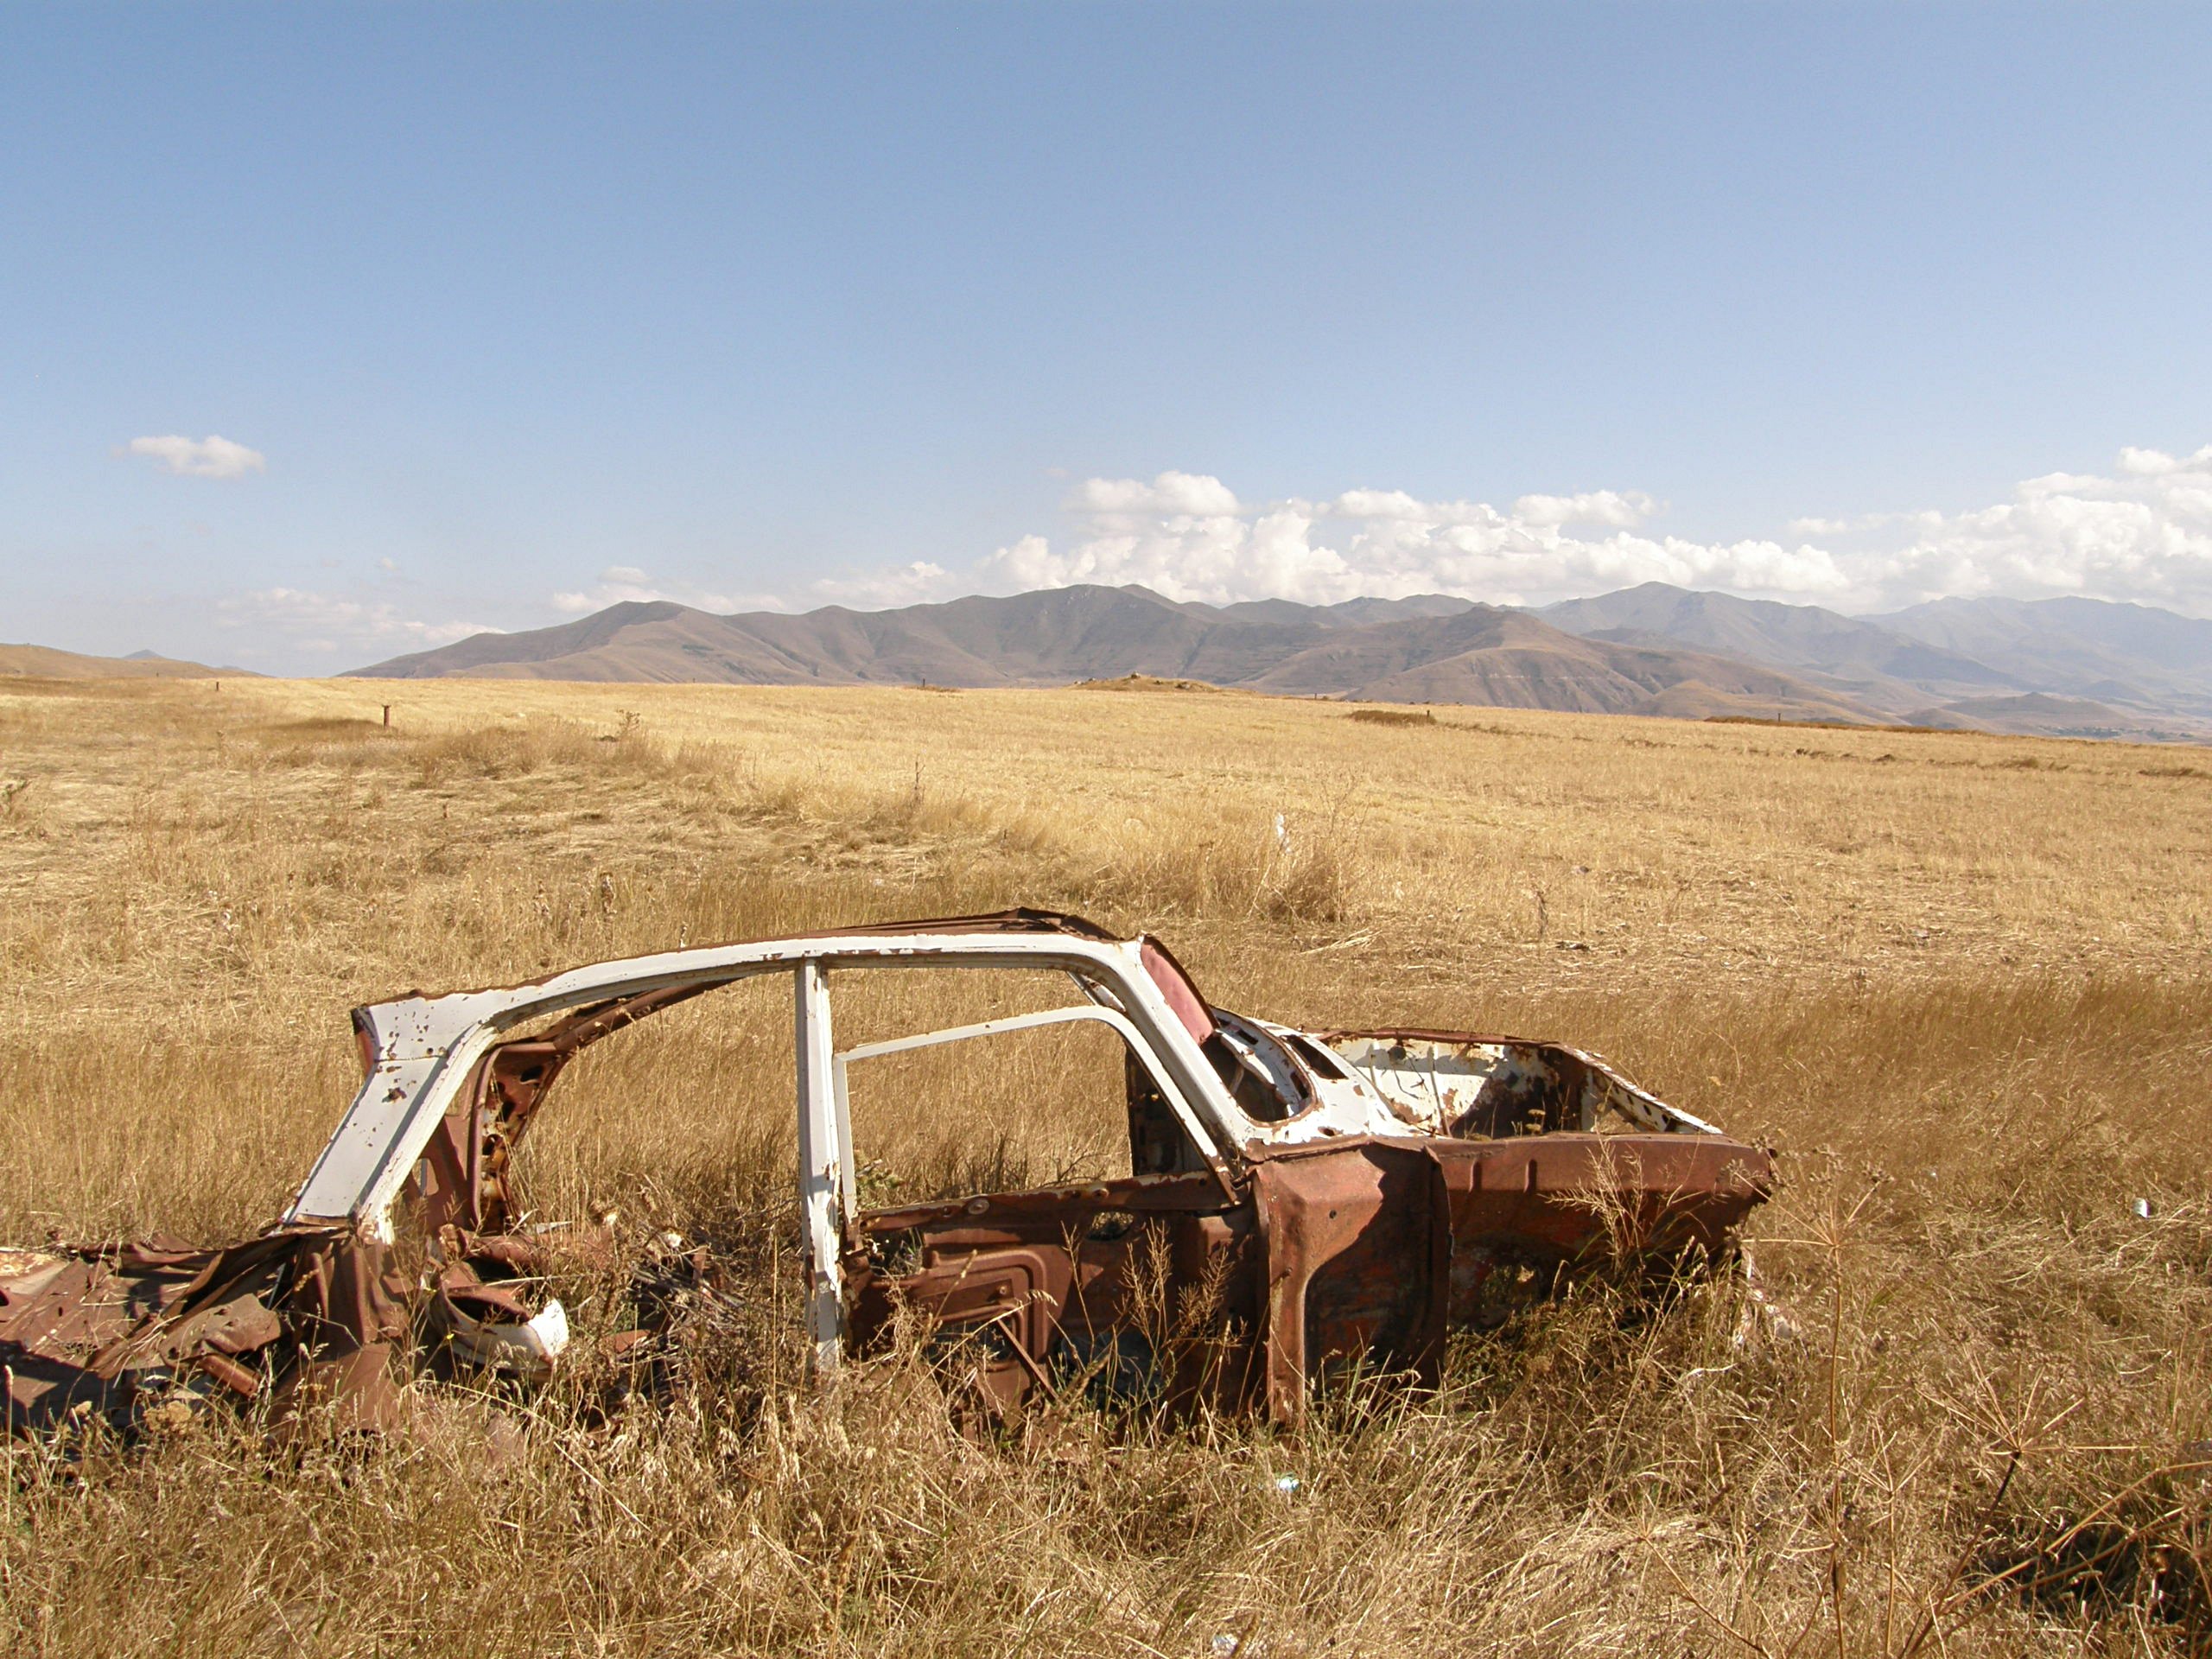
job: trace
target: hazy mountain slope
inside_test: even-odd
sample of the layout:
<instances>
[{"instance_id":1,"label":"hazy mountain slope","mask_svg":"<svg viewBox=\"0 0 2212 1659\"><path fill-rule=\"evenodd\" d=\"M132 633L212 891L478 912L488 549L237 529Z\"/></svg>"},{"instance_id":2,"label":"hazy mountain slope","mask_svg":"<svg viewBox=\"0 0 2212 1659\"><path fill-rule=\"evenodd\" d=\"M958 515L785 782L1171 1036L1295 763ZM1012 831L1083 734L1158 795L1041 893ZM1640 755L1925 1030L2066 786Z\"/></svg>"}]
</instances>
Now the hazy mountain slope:
<instances>
[{"instance_id":1,"label":"hazy mountain slope","mask_svg":"<svg viewBox=\"0 0 2212 1659\"><path fill-rule=\"evenodd\" d=\"M2113 707L2097 701L2040 693L1959 700L1942 706L1913 712L1909 723L1943 728L1978 728L2018 734L2123 740L2140 741L2201 741L2206 734L2201 723Z\"/></svg>"},{"instance_id":2,"label":"hazy mountain slope","mask_svg":"<svg viewBox=\"0 0 2212 1659\"><path fill-rule=\"evenodd\" d=\"M221 676L247 677L250 671L234 668L217 668L194 662L167 658L143 652L122 658L92 656L30 645L0 645L0 677L54 678L204 678Z\"/></svg>"},{"instance_id":3,"label":"hazy mountain slope","mask_svg":"<svg viewBox=\"0 0 2212 1659\"><path fill-rule=\"evenodd\" d=\"M889 626L932 629L998 672L1002 682L1059 682L1073 677L1111 677L1132 672L1232 682L1247 675L1253 662L1319 636L1325 626L1310 619L1232 622L1207 607L1178 604L1145 588L1084 586L997 598L978 596L876 614Z\"/></svg>"},{"instance_id":4,"label":"hazy mountain slope","mask_svg":"<svg viewBox=\"0 0 2212 1659\"><path fill-rule=\"evenodd\" d=\"M1319 608L1320 613L1344 626L1414 617L1448 617L1476 607L1478 602L1457 596L1426 593L1394 600L1369 597L1355 598Z\"/></svg>"},{"instance_id":5,"label":"hazy mountain slope","mask_svg":"<svg viewBox=\"0 0 2212 1659\"><path fill-rule=\"evenodd\" d=\"M1378 621L1455 615L1476 607L1478 601L1451 595L1429 594L1412 595L1395 600L1369 597L1356 598L1325 606L1311 607L1281 599L1243 601L1220 607L1214 613L1232 620L1315 621L1329 626L1357 626Z\"/></svg>"},{"instance_id":6,"label":"hazy mountain slope","mask_svg":"<svg viewBox=\"0 0 2212 1659\"><path fill-rule=\"evenodd\" d=\"M512 665L531 677L594 679L618 677L586 672L566 675L537 675L531 671L538 664L588 656L636 629L689 613L688 607L670 601L617 603L573 623L511 633L482 632L447 645L397 657L349 674L385 678L442 677L451 674L485 677L484 671Z\"/></svg>"},{"instance_id":7,"label":"hazy mountain slope","mask_svg":"<svg viewBox=\"0 0 2212 1659\"><path fill-rule=\"evenodd\" d=\"M1418 617L1332 630L1317 642L1280 659L1252 677L1255 689L1296 695L1340 695L1384 682L1416 669L1473 652L1529 645L1563 651L1570 659L1593 664L1600 660L1599 653L1528 614L1489 606L1475 606L1453 617Z\"/></svg>"},{"instance_id":8,"label":"hazy mountain slope","mask_svg":"<svg viewBox=\"0 0 2212 1659\"><path fill-rule=\"evenodd\" d=\"M2021 681L2037 689L2151 704L2181 704L2196 712L2212 712L2212 623L2140 605L2076 598L2025 601L1996 598L1941 600L1866 620L1942 649L2004 663Z\"/></svg>"},{"instance_id":9,"label":"hazy mountain slope","mask_svg":"<svg viewBox=\"0 0 2212 1659\"><path fill-rule=\"evenodd\" d=\"M1841 724L1864 723L1865 711L1857 705L1840 701L1782 703L1770 696L1718 689L1700 680L1690 679L1671 685L1649 697L1627 712L1641 715L1681 719L1729 719L1764 721L1775 720L1831 721Z\"/></svg>"},{"instance_id":10,"label":"hazy mountain slope","mask_svg":"<svg viewBox=\"0 0 2212 1659\"><path fill-rule=\"evenodd\" d=\"M1535 613L1551 624L1579 635L1621 642L1699 649L1819 677L1819 682L1853 699L1894 712L1924 705L1931 699L2027 689L2032 683L1974 657L1819 607L1752 601L1654 582L1614 593L1556 604Z\"/></svg>"},{"instance_id":11,"label":"hazy mountain slope","mask_svg":"<svg viewBox=\"0 0 2212 1659\"><path fill-rule=\"evenodd\" d=\"M1778 671L1699 653L1633 647L1574 638L1526 613L1476 604L1454 615L1412 618L1340 629L1244 682L1255 689L1281 693L1344 696L1363 701L1452 702L1598 712L1636 712L1655 694L1694 681L1762 698L1769 709L1793 717L1871 718L1870 713Z\"/></svg>"},{"instance_id":12,"label":"hazy mountain slope","mask_svg":"<svg viewBox=\"0 0 2212 1659\"><path fill-rule=\"evenodd\" d=\"M671 603L620 605L574 624L503 636L483 636L353 671L376 677L432 677L453 673L570 679L791 683L920 683L976 687L1145 673L1238 681L1331 631L1319 620L1227 621L1208 607L1179 605L1144 588L1085 586L998 598L980 596L870 613L832 607L799 615L770 613L718 616Z\"/></svg>"},{"instance_id":13,"label":"hazy mountain slope","mask_svg":"<svg viewBox=\"0 0 2212 1659\"><path fill-rule=\"evenodd\" d=\"M1775 665L1905 723L1980 726L2037 734L2207 735L2212 728L2212 624L2150 607L2075 598L2034 601L1950 599L1882 616L1853 618L1820 607L1750 601L1653 583L1547 607L1537 613L1559 626L1594 639L1707 650ZM2049 700L2053 695L2090 702L2062 709Z\"/></svg>"}]
</instances>

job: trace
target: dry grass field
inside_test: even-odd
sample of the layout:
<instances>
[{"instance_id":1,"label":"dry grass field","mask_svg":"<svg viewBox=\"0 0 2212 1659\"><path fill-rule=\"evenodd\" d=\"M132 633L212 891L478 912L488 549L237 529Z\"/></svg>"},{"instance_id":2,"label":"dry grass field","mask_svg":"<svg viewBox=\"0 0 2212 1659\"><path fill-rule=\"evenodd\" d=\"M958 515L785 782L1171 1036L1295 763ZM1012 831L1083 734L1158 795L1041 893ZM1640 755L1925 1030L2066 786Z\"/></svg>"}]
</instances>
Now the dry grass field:
<instances>
[{"instance_id":1,"label":"dry grass field","mask_svg":"<svg viewBox=\"0 0 2212 1659\"><path fill-rule=\"evenodd\" d=\"M271 1220L349 1099L358 1072L345 1009L402 991L510 982L582 960L816 926L1040 903L1160 933L1221 1004L1306 1025L1415 1024L1552 1035L1599 1050L1666 1098L1780 1149L1785 1185L1751 1230L1783 1328L1747 1318L1735 1287L1689 1287L1655 1306L1602 1285L1453 1352L1441 1396L1342 1398L1294 1435L1236 1421L1165 1424L1058 1403L991 1433L962 1426L919 1362L890 1360L812 1395L791 1363L788 1003L741 987L603 1044L556 1093L522 1171L533 1210L715 1241L751 1265L747 1324L676 1409L592 1420L581 1374L532 1405L425 1389L410 1429L379 1444L272 1446L245 1426L197 1425L72 1463L19 1446L0 1497L0 1647L29 1655L1010 1655L2172 1654L2212 1641L2212 755L2180 748L1440 709L1431 721L1361 720L1343 706L1191 690L989 692L230 680L0 683L0 1238L238 1236ZM1050 1173L1111 1153L1111 1103L1053 1082L1076 1053L1039 1041L912 1071L861 1125L873 1179L912 1191ZM882 992L887 1030L919 991Z\"/></svg>"}]
</instances>

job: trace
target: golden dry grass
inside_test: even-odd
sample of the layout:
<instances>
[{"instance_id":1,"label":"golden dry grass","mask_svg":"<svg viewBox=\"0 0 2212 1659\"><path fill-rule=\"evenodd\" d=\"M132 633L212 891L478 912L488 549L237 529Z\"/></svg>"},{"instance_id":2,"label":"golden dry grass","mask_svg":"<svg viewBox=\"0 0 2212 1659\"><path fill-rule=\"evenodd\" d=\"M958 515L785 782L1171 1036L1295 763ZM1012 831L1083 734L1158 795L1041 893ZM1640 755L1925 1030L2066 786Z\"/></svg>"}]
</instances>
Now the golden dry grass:
<instances>
[{"instance_id":1,"label":"golden dry grass","mask_svg":"<svg viewBox=\"0 0 2212 1659\"><path fill-rule=\"evenodd\" d=\"M742 1248L747 1325L684 1408L590 1430L570 1410L582 1376L534 1408L438 1398L391 1444L277 1453L219 1427L72 1469L18 1450L0 1553L0 1632L26 1654L900 1653L1264 1654L1739 1652L2168 1653L2205 1640L2186 1563L2206 1542L2212 1110L2212 770L2194 753L2026 740L1440 710L1433 725L1351 721L1343 707L1243 696L234 682L0 685L0 1236L241 1233L270 1218L341 1111L356 1075L344 1008L398 991L508 981L572 962L709 939L1036 902L1162 933L1217 1001L1306 1024L1398 1021L1552 1034L1601 1049L1671 1100L1783 1148L1786 1189L1754 1229L1760 1266L1796 1332L1739 1344L1740 1299L1721 1286L1646 1308L1600 1285L1500 1340L1462 1344L1440 1400L1351 1399L1294 1438L1243 1423L1118 1423L1070 1404L993 1438L963 1434L923 1366L894 1362L813 1398L780 1347L790 1138L788 1002L757 984L685 1007L599 1048L558 1090L523 1172L540 1214L602 1208ZM859 1104L872 1180L906 1191L1046 1176L1113 1156L1109 1100L1059 1079L1101 1058L1065 1033L898 1064ZM1016 1005L1030 987L885 980L841 1037ZM1976 1587L2020 1562L2056 1580L2030 1598Z\"/></svg>"}]
</instances>

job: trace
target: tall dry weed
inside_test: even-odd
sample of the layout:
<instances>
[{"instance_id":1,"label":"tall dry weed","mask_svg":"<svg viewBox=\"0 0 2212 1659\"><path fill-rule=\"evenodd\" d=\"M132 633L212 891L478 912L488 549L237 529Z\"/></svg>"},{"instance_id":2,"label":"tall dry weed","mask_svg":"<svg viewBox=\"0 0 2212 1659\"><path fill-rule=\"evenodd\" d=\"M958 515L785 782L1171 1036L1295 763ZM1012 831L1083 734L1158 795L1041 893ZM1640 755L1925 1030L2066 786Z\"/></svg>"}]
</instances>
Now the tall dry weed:
<instances>
[{"instance_id":1,"label":"tall dry weed","mask_svg":"<svg viewBox=\"0 0 2212 1659\"><path fill-rule=\"evenodd\" d=\"M1072 881L1089 899L1109 909L1158 916L1187 916L1309 926L1340 921L1349 912L1357 855L1337 814L1317 819L1283 812L1225 815L1187 810L1135 823L1109 847L1103 864L1072 875Z\"/></svg>"}]
</instances>

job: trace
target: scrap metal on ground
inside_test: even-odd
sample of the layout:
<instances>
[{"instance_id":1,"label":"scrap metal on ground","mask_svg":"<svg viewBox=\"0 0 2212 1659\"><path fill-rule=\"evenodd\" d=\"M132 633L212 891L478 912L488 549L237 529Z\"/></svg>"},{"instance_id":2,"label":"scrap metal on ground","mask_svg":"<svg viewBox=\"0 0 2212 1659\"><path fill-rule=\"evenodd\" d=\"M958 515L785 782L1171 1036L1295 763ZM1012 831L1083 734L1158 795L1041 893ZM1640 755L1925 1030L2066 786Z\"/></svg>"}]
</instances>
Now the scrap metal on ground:
<instances>
[{"instance_id":1,"label":"scrap metal on ground","mask_svg":"<svg viewBox=\"0 0 2212 1659\"><path fill-rule=\"evenodd\" d=\"M0 1349L10 1429L35 1433L93 1415L125 1428L151 1408L221 1396L265 1400L280 1421L318 1405L352 1427L391 1423L406 1380L430 1360L528 1377L548 1375L569 1342L566 1311L543 1292L546 1242L520 1227L510 1190L512 1158L554 1082L583 1048L677 1002L758 976L785 976L794 994L799 1205L810 1357L819 1376L886 1346L903 1317L994 1410L1065 1389L1298 1417L1316 1383L1351 1370L1434 1382L1449 1328L1486 1324L1593 1260L1719 1261L1772 1180L1770 1156L1638 1089L1589 1052L1560 1045L1429 1030L1305 1033L1211 1007L1165 947L1059 913L1024 910L676 951L587 966L518 987L402 999L354 1011L365 1081L284 1216L260 1237L210 1250L157 1238L126 1245L0 1252ZM1075 1021L1103 1024L1124 1045L1129 1174L1112 1179L865 1210L857 1200L848 1069L884 1055ZM839 1050L834 1036L838 982L857 969L1058 969L1074 988L1065 1006Z\"/></svg>"}]
</instances>

